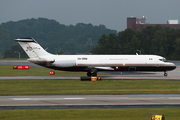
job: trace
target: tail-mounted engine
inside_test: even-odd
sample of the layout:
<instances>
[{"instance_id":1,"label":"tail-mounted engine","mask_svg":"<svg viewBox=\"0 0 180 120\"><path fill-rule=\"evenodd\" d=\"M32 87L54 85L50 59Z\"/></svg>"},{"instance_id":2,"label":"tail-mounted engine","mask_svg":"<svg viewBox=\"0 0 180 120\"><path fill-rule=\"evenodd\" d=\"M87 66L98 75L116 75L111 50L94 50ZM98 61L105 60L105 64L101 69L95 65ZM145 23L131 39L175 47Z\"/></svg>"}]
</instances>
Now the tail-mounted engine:
<instances>
[{"instance_id":1,"label":"tail-mounted engine","mask_svg":"<svg viewBox=\"0 0 180 120\"><path fill-rule=\"evenodd\" d=\"M76 65L76 61L74 60L58 60L60 61L56 61L52 63L53 66L60 67L72 67Z\"/></svg>"}]
</instances>

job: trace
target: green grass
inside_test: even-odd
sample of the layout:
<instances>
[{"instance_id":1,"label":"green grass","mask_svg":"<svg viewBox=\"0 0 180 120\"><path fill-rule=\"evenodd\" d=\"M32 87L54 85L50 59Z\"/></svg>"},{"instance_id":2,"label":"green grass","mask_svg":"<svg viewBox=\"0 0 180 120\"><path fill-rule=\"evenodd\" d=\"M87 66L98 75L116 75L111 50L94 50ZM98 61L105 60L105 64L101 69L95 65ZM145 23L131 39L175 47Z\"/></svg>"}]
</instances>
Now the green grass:
<instances>
[{"instance_id":1,"label":"green grass","mask_svg":"<svg viewBox=\"0 0 180 120\"><path fill-rule=\"evenodd\" d=\"M49 73L51 71L55 71L55 76L66 76L81 75L86 75L86 72L75 72L61 71L55 70L57 71L50 69L41 67L31 66L30 65L30 69L13 69L13 65L0 65L0 77L3 76L50 76ZM108 73L98 73L98 75L108 75Z\"/></svg>"},{"instance_id":2,"label":"green grass","mask_svg":"<svg viewBox=\"0 0 180 120\"><path fill-rule=\"evenodd\" d=\"M136 108L129 108L127 109L60 109L62 110L56 109L52 110L48 109L38 110L0 110L0 119L3 120L47 120L51 119L56 120L100 120L150 120L152 114L162 114L164 115L166 120L179 120L180 118L180 108L140 108L142 109Z\"/></svg>"},{"instance_id":3,"label":"green grass","mask_svg":"<svg viewBox=\"0 0 180 120\"><path fill-rule=\"evenodd\" d=\"M0 95L54 95L79 94L130 94L179 94L180 92L180 81L170 81L144 80L130 80L126 81L120 80L108 80L93 82L89 81L71 80L17 80L13 81L9 80L11 81L0 81Z\"/></svg>"}]
</instances>

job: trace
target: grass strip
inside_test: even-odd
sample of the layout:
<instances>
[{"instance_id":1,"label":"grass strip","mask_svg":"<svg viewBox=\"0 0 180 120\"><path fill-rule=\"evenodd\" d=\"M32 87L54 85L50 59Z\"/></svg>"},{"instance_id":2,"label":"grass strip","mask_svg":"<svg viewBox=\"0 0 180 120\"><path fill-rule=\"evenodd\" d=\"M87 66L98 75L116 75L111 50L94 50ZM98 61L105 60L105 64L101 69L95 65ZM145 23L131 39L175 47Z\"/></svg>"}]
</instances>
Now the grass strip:
<instances>
[{"instance_id":1,"label":"grass strip","mask_svg":"<svg viewBox=\"0 0 180 120\"><path fill-rule=\"evenodd\" d=\"M18 80L14 81L9 80L11 81L0 81L0 95L70 95L74 94L78 95L87 94L115 94L113 95L120 94L180 94L180 81L170 81L144 80L130 80L126 81L120 80L107 80L95 82L88 81L72 80Z\"/></svg>"},{"instance_id":2,"label":"grass strip","mask_svg":"<svg viewBox=\"0 0 180 120\"><path fill-rule=\"evenodd\" d=\"M33 109L29 110L0 110L0 119L3 120L47 120L51 119L56 120L62 119L61 120L107 120L150 120L152 114L162 114L164 115L166 120L179 120L180 118L180 108L130 108L126 109L52 109L54 110L50 109L34 110Z\"/></svg>"},{"instance_id":3,"label":"grass strip","mask_svg":"<svg viewBox=\"0 0 180 120\"><path fill-rule=\"evenodd\" d=\"M3 76L50 76L49 73L51 71L55 71L55 76L68 76L81 75L86 76L86 72L75 72L61 71L50 69L41 67L31 66L30 65L30 69L13 69L13 65L0 65L0 77ZM108 75L108 73L98 73L98 75Z\"/></svg>"}]
</instances>

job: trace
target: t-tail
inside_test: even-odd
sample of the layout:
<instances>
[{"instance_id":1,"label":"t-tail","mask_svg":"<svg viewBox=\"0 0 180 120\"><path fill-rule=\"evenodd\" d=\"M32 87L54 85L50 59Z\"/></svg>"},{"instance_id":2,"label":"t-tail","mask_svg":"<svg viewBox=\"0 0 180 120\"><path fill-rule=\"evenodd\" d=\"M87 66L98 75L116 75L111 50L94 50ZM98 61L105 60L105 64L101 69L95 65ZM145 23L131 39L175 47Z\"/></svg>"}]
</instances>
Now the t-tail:
<instances>
[{"instance_id":1,"label":"t-tail","mask_svg":"<svg viewBox=\"0 0 180 120\"><path fill-rule=\"evenodd\" d=\"M30 37L26 38L18 38L14 40L16 41L20 44L23 49L27 54L29 57L28 61L38 64L42 64L52 62L54 62L54 59L51 58L52 54L49 53L42 48L37 42L37 41Z\"/></svg>"}]
</instances>

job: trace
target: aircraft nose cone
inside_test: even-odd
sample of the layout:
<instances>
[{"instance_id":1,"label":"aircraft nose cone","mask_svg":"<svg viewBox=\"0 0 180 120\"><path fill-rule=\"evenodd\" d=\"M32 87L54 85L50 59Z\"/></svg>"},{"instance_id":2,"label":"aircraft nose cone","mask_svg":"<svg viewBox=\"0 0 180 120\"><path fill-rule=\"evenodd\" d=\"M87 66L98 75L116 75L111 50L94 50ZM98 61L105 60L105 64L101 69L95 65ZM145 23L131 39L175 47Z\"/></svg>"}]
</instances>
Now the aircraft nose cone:
<instances>
[{"instance_id":1,"label":"aircraft nose cone","mask_svg":"<svg viewBox=\"0 0 180 120\"><path fill-rule=\"evenodd\" d=\"M169 63L171 62L167 63L168 67L167 71L170 71L175 69L176 67L177 66L173 63Z\"/></svg>"},{"instance_id":2,"label":"aircraft nose cone","mask_svg":"<svg viewBox=\"0 0 180 120\"><path fill-rule=\"evenodd\" d=\"M172 65L172 70L176 69L176 66L173 62Z\"/></svg>"},{"instance_id":3,"label":"aircraft nose cone","mask_svg":"<svg viewBox=\"0 0 180 120\"><path fill-rule=\"evenodd\" d=\"M173 68L176 69L176 65L174 65Z\"/></svg>"}]
</instances>

